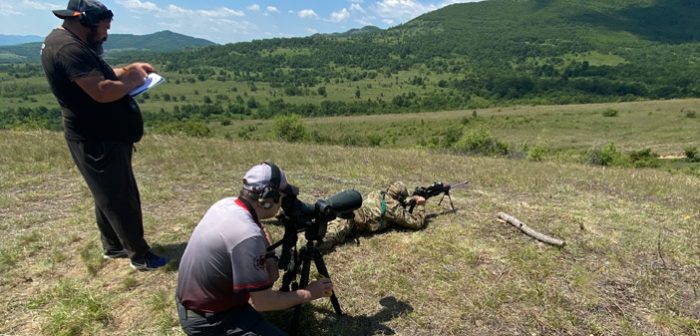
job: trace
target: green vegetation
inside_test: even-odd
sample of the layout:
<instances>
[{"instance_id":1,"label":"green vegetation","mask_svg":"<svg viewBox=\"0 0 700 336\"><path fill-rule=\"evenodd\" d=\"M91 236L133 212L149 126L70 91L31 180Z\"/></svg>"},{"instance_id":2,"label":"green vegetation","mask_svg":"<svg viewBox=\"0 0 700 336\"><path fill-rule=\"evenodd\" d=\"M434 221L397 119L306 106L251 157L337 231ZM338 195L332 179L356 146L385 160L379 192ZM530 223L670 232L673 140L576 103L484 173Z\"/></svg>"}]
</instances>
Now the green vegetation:
<instances>
[{"instance_id":1,"label":"green vegetation","mask_svg":"<svg viewBox=\"0 0 700 336\"><path fill-rule=\"evenodd\" d=\"M60 112L38 64L0 64L0 229L4 233L0 246L0 334L118 335L180 335L174 301L178 260L197 221L215 200L238 193L240 177L253 163L270 160L280 165L308 202L351 187L365 194L399 178L410 186L469 179L471 188L452 193L457 213L447 213L431 199L427 209L433 215L427 228L418 232L392 231L339 247L325 258L346 316L333 316L329 301L313 302L302 313L302 327L313 335L437 334L442 335L700 335L697 237L700 230L700 162L698 146L700 80L699 7L688 1L536 1L492 0L452 5L386 31L369 28L342 34L258 41L161 54L110 55L115 66L147 58L169 81L139 98L148 132L133 159L142 198L146 236L159 252L174 260L164 270L146 274L131 271L126 260L101 260L92 199L62 140ZM541 245L509 226L494 221L498 211L509 212L537 230L567 240L563 250ZM267 315L279 326L288 327L290 311ZM272 236L279 239L284 230L270 221Z\"/></svg>"},{"instance_id":2,"label":"green vegetation","mask_svg":"<svg viewBox=\"0 0 700 336\"><path fill-rule=\"evenodd\" d=\"M700 332L697 301L698 277L697 233L700 223L699 178L649 169L606 167L442 153L426 148L371 148L149 135L138 145L134 165L142 196L146 236L162 254L178 260L196 223L215 200L238 193L240 176L254 163L269 159L284 168L291 183L300 187L302 200L311 202L351 187L363 193L385 187L390 180L401 179L411 187L438 181L450 182L468 179L471 187L451 193L457 212L448 213L432 199L427 206L433 216L427 228L417 232L395 230L362 239L360 245L348 243L325 256L345 317L334 316L328 299L312 303L302 311L302 328L314 335L438 334L443 335L565 334L582 335L694 335ZM178 326L174 298L177 272L167 270L145 273L133 272L125 259L105 261L93 269L87 262L100 252L94 224L93 201L69 155L60 132L32 131L0 131L0 186L3 190L2 255L11 255L12 262L2 264L0 311L0 334L131 335L183 335ZM505 210L541 232L566 240L566 247L559 249L539 244L510 225L497 223L495 213ZM285 330L290 326L291 310L267 316ZM282 237L283 229L272 220L268 223L275 240ZM637 133L637 143L649 143L655 133ZM616 119L628 116L625 106L616 106L620 113ZM602 119L600 106L588 113ZM478 111L479 118L489 119L490 111ZM624 141L614 141L618 151L627 146ZM490 130L492 138L503 139L498 131ZM411 116L428 120L429 115Z\"/></svg>"},{"instance_id":3,"label":"green vegetation","mask_svg":"<svg viewBox=\"0 0 700 336\"><path fill-rule=\"evenodd\" d=\"M304 38L271 39L163 53L142 52L112 53L107 56L113 64L123 64L145 58L166 75L170 83L148 98L157 108L151 109L164 122L175 121L185 111L212 118L270 118L276 115L297 114L301 117L393 113L481 108L499 106L586 103L700 97L700 79L693 74L700 72L700 22L700 8L689 1L533 1L492 0L475 3L455 4L421 16L405 24L386 30L364 29L358 34L316 35ZM3 66L0 71L7 74L0 90L11 101L5 108L16 108L22 104L46 107L47 87L24 76L28 67L32 76L42 77L39 66L18 65L14 67ZM161 32L162 37L144 36L156 50L164 50L156 42L179 47L187 43L171 43L173 33ZM116 49L128 49L128 37L109 39Z\"/></svg>"}]
</instances>

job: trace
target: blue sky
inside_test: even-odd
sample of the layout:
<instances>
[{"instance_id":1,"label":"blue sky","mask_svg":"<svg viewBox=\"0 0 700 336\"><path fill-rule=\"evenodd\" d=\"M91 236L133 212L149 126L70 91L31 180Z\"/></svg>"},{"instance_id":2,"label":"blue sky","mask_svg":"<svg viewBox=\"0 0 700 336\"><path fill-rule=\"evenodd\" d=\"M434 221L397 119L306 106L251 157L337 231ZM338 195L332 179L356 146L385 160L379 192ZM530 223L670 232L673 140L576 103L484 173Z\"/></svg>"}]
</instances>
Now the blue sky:
<instances>
[{"instance_id":1,"label":"blue sky","mask_svg":"<svg viewBox=\"0 0 700 336\"><path fill-rule=\"evenodd\" d=\"M221 43L227 43L279 37L298 37L321 33L341 32L369 25L387 28L406 22L420 15L453 3L475 2L480 0L337 0L291 1L278 0L260 1L205 0L193 1L171 0L105 0L101 1L114 12L115 16L110 33L147 34L163 30L168 30ZM0 34L15 35L34 35L45 36L53 28L62 22L51 14L51 9L65 9L68 0L0 0Z\"/></svg>"}]
</instances>

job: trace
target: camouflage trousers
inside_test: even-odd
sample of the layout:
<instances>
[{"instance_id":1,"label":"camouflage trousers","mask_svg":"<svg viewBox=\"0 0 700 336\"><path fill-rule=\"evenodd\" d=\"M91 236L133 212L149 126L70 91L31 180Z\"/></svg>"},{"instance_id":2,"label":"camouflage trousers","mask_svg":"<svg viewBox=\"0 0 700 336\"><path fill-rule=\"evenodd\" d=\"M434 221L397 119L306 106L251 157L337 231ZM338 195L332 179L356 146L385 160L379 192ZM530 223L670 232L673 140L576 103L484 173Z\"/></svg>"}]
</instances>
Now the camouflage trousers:
<instances>
[{"instance_id":1,"label":"camouflage trousers","mask_svg":"<svg viewBox=\"0 0 700 336\"><path fill-rule=\"evenodd\" d=\"M346 240L355 234L357 227L354 220L342 219L339 218L327 223L327 230L324 238L318 247L321 251L326 251L330 250L335 246L343 244ZM306 246L307 240L303 234L298 237L296 246L299 251L302 246Z\"/></svg>"},{"instance_id":2,"label":"camouflage trousers","mask_svg":"<svg viewBox=\"0 0 700 336\"><path fill-rule=\"evenodd\" d=\"M356 225L354 219L336 219L328 223L327 230L326 234L322 242L319 247L322 250L329 250L335 246L342 244L351 236L355 233Z\"/></svg>"}]
</instances>

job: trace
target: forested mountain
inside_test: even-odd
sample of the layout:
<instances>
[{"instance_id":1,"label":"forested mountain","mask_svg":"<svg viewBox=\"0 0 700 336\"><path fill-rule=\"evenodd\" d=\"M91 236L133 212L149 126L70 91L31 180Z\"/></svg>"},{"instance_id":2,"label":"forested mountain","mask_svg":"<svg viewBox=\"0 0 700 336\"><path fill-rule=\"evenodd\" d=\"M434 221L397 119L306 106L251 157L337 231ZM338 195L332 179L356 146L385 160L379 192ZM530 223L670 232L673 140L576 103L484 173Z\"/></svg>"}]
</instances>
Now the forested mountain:
<instances>
[{"instance_id":1,"label":"forested mountain","mask_svg":"<svg viewBox=\"0 0 700 336\"><path fill-rule=\"evenodd\" d=\"M331 34L329 35L340 37L344 36L346 37L350 36L361 35L371 33L377 33L382 31L382 29L378 27L374 26L364 26L364 27L357 29L351 29L347 31L342 33L337 33Z\"/></svg>"},{"instance_id":2,"label":"forested mountain","mask_svg":"<svg viewBox=\"0 0 700 336\"><path fill-rule=\"evenodd\" d=\"M215 43L204 39L191 37L186 35L176 33L166 30L151 34L143 35L119 34L110 34L108 40L105 44L105 49L113 52L127 50L145 50L157 52L163 52L179 50L190 48L197 48L207 46L216 45Z\"/></svg>"},{"instance_id":3,"label":"forested mountain","mask_svg":"<svg viewBox=\"0 0 700 336\"><path fill-rule=\"evenodd\" d=\"M219 69L230 73L234 80L265 82L278 87L314 87L340 79L351 82L377 76L389 78L403 72L416 72L413 85L435 87L432 92L401 97L392 108L422 109L467 107L506 101L537 103L560 103L700 96L700 27L700 2L688 0L490 0L476 3L454 4L421 16L407 23L387 30L347 35L316 35L305 38L272 39L202 48L198 50L160 55L154 61L166 65L166 69L195 75L213 73ZM383 102L371 103L363 102L361 109L381 112Z\"/></svg>"},{"instance_id":4,"label":"forested mountain","mask_svg":"<svg viewBox=\"0 0 700 336\"><path fill-rule=\"evenodd\" d=\"M192 37L172 32L167 30L145 35L117 34L110 34L108 39L105 43L105 52L108 58L126 54L133 57L135 53L146 52L152 53L173 51L206 46L215 45L215 43L207 40ZM34 63L39 62L39 53L42 42L34 42L16 45L0 47L0 63L24 63L22 62Z\"/></svg>"}]
</instances>

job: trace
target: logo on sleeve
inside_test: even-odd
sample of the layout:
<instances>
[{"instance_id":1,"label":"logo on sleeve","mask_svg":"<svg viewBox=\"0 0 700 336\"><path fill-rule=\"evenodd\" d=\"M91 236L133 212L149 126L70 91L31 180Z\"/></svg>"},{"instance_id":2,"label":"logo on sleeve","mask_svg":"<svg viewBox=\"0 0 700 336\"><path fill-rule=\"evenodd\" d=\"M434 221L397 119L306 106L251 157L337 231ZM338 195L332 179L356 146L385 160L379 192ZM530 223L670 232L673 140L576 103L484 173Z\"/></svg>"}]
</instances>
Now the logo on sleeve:
<instances>
[{"instance_id":1,"label":"logo on sleeve","mask_svg":"<svg viewBox=\"0 0 700 336\"><path fill-rule=\"evenodd\" d=\"M261 270L265 268L265 255L260 255L255 258L254 263L255 267L257 270Z\"/></svg>"}]
</instances>

